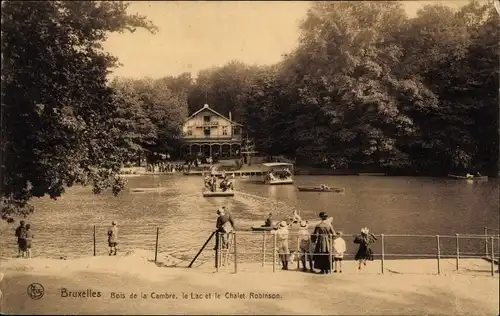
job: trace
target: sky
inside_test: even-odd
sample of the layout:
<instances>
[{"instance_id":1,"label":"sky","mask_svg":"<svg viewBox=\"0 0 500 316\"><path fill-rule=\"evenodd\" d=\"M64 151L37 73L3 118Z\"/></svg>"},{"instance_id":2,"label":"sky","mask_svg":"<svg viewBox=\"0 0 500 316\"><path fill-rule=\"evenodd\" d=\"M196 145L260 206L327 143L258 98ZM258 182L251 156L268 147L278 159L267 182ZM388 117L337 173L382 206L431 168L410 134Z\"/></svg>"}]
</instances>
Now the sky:
<instances>
[{"instance_id":1,"label":"sky","mask_svg":"<svg viewBox=\"0 0 500 316\"><path fill-rule=\"evenodd\" d=\"M298 44L299 24L305 17L310 4L306 1L207 1L138 1L130 3L129 13L144 15L160 29L155 35L141 29L133 33L112 33L104 44L104 49L118 58L122 66L113 70L112 76L141 78L146 77L160 78L166 76L175 76L185 72L190 72L194 78L200 70L216 66L221 66L232 60L237 60L249 64L269 65L281 61L282 55L292 51ZM440 3L456 8L468 3L468 0L444 0L440 1L402 1L409 16L415 16L418 9L428 4Z\"/></svg>"}]
</instances>

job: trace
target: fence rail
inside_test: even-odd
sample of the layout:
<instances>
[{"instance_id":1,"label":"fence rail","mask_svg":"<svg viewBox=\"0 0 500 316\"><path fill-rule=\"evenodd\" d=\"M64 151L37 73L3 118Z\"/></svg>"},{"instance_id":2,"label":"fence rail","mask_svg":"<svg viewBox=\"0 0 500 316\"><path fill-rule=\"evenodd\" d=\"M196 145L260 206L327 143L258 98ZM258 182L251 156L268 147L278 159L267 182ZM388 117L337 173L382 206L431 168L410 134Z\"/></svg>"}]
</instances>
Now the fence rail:
<instances>
[{"instance_id":1,"label":"fence rail","mask_svg":"<svg viewBox=\"0 0 500 316\"><path fill-rule=\"evenodd\" d=\"M179 233L161 228L155 225L119 225L119 244L120 251L143 249L153 252L155 263L159 260L159 253L167 253L171 256L187 261L192 261L196 257L200 261L208 262L216 259L216 269L220 270L220 265L231 258L237 273L239 263L244 264L249 262L258 263L263 267L271 263L275 272L278 259L277 242L269 232L237 231L231 234L231 244L229 250L218 249L218 237L207 240L208 234L202 233L209 230L205 228L201 228L190 236L186 233ZM375 259L380 260L381 272L387 271L387 260L413 258L427 259L431 258L436 260L436 273L441 274L443 260L455 259L455 269L460 271L460 259L485 258L491 262L491 274L495 275L495 266L500 256L500 230L484 227L484 234L456 234L436 235L424 234L420 235L412 234L375 234L378 239L372 247ZM75 252L82 256L107 254L106 232L109 225L94 225L87 228L83 227L79 232L69 231L63 231L60 238L55 238L50 230L35 234L36 242L34 250L42 249L41 253L57 258L71 254ZM289 249L298 253L298 236L296 232L289 232ZM343 257L347 260L353 258L355 254L349 244L348 238L352 238L358 234L343 234L349 246ZM204 251L200 248L205 241L207 247ZM207 245L210 241L215 243L214 247Z\"/></svg>"}]
</instances>

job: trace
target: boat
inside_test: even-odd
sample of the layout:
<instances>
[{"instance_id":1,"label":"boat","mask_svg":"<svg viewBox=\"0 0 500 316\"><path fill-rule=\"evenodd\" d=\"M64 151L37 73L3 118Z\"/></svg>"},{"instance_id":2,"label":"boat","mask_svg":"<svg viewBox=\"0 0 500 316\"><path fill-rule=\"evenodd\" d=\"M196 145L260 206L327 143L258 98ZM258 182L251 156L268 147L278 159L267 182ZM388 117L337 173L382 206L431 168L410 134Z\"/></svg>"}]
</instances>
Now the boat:
<instances>
[{"instance_id":1,"label":"boat","mask_svg":"<svg viewBox=\"0 0 500 316\"><path fill-rule=\"evenodd\" d=\"M293 169L293 164L289 163L264 163L263 166L267 169L266 171L273 174L270 180L268 174L263 175L262 181L266 184L271 185L282 185L293 184L294 182L291 175L283 179L273 175L286 172L291 174L290 170Z\"/></svg>"},{"instance_id":2,"label":"boat","mask_svg":"<svg viewBox=\"0 0 500 316\"><path fill-rule=\"evenodd\" d=\"M462 180L482 181L484 181L488 180L488 176L472 176L474 175L466 176L461 176L450 174L448 174L448 177L455 179Z\"/></svg>"},{"instance_id":3,"label":"boat","mask_svg":"<svg viewBox=\"0 0 500 316\"><path fill-rule=\"evenodd\" d=\"M293 184L294 182L294 180L290 178L285 178L287 179L277 179L265 180L265 183L271 185L278 185Z\"/></svg>"},{"instance_id":4,"label":"boat","mask_svg":"<svg viewBox=\"0 0 500 316\"><path fill-rule=\"evenodd\" d=\"M345 192L345 189L343 188L332 188L328 187L326 188L310 186L299 186L298 189L299 191L306 192L333 192L338 193Z\"/></svg>"},{"instance_id":5,"label":"boat","mask_svg":"<svg viewBox=\"0 0 500 316\"><path fill-rule=\"evenodd\" d=\"M255 225L251 227L252 232L253 231L262 231L260 232L271 231L275 229L275 227L273 226Z\"/></svg>"},{"instance_id":6,"label":"boat","mask_svg":"<svg viewBox=\"0 0 500 316\"><path fill-rule=\"evenodd\" d=\"M203 197L232 197L235 195L235 191L231 190L225 191L217 191L213 192L208 190L204 190L203 193Z\"/></svg>"}]
</instances>

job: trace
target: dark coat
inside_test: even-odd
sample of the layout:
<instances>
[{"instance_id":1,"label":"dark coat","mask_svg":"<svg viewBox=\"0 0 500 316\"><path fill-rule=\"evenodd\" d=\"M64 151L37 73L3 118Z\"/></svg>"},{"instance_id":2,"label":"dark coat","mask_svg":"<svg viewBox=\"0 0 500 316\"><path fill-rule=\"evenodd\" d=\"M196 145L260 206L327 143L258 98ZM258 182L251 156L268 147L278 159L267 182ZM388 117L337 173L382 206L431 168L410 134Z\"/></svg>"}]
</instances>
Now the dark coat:
<instances>
[{"instance_id":1,"label":"dark coat","mask_svg":"<svg viewBox=\"0 0 500 316\"><path fill-rule=\"evenodd\" d=\"M357 252L355 256L355 260L373 260L373 253L370 247L370 244L372 244L378 239L372 234L361 234L357 236L356 236L353 242L356 244L360 244Z\"/></svg>"},{"instance_id":2,"label":"dark coat","mask_svg":"<svg viewBox=\"0 0 500 316\"><path fill-rule=\"evenodd\" d=\"M330 255L333 249L332 239L335 234L335 232L330 224L326 222L322 221L315 227L315 229L311 237L311 242L315 243L314 258L314 268L322 270L331 270L331 260Z\"/></svg>"}]
</instances>

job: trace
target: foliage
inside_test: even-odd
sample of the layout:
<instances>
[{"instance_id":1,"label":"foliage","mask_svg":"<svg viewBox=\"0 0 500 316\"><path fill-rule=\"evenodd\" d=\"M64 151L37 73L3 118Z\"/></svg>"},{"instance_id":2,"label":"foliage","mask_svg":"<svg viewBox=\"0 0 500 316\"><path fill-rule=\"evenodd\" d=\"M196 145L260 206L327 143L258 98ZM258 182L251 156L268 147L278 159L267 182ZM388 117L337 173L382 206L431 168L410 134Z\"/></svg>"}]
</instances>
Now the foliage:
<instances>
[{"instance_id":1,"label":"foliage","mask_svg":"<svg viewBox=\"0 0 500 316\"><path fill-rule=\"evenodd\" d=\"M102 51L101 45L109 32L133 31L137 28L144 28L152 32L157 29L142 16L126 14L127 4L123 2L71 1L2 1L2 141L3 145L2 184L2 219L12 222L12 214L26 215L34 210L28 204L29 198L47 195L54 199L64 193L64 189L75 184L93 183L94 192L98 193L111 187L116 195L124 185L124 181L115 175L129 154L122 146L124 140L117 124L112 124L116 114L113 92L107 85L106 79L109 69L117 65L117 59Z\"/></svg>"}]
</instances>

